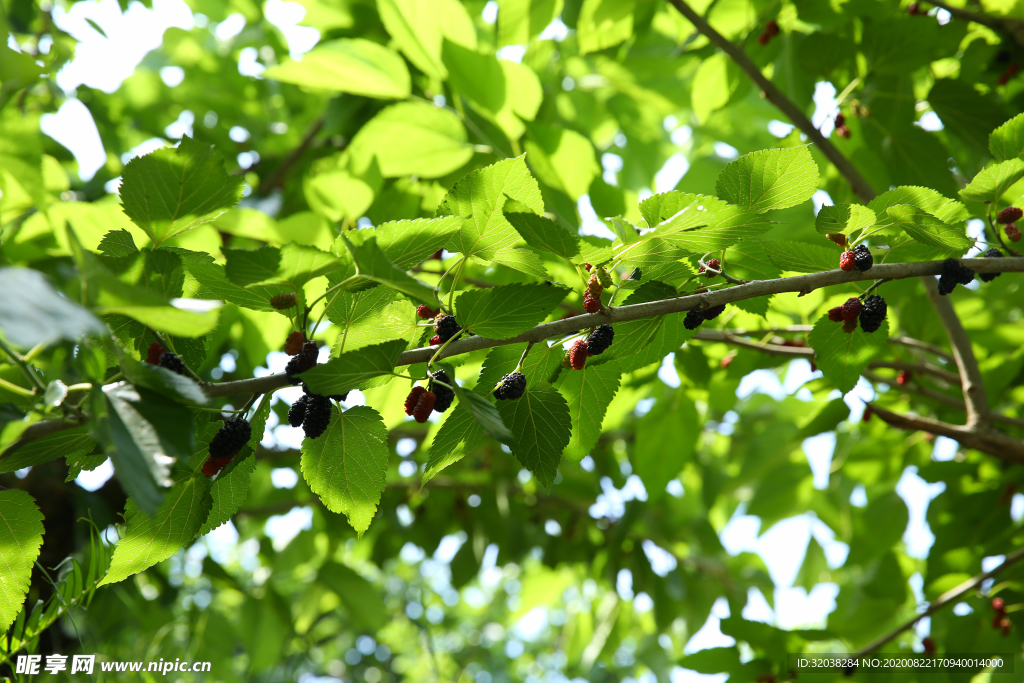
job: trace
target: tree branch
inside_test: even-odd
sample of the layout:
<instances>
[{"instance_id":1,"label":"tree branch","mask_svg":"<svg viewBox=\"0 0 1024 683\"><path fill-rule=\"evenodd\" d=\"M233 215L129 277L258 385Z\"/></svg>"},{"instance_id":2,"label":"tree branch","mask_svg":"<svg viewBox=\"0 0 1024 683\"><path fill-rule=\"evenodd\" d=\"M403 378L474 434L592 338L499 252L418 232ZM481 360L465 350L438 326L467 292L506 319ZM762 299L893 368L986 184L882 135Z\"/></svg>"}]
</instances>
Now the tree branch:
<instances>
[{"instance_id":1,"label":"tree branch","mask_svg":"<svg viewBox=\"0 0 1024 683\"><path fill-rule=\"evenodd\" d=\"M270 174L260 183L258 190L259 195L266 195L283 182L284 177L298 161L312 143L315 137L321 130L325 122L325 116L320 116L309 128L298 146L292 150Z\"/></svg>"},{"instance_id":2,"label":"tree branch","mask_svg":"<svg viewBox=\"0 0 1024 683\"><path fill-rule=\"evenodd\" d=\"M955 361L959 371L961 384L966 405L967 427L972 428L987 425L990 411L981 373L973 352L971 342L958 317L948 296L941 296L938 292L937 284L934 278L922 277L921 280L949 338Z\"/></svg>"},{"instance_id":3,"label":"tree branch","mask_svg":"<svg viewBox=\"0 0 1024 683\"><path fill-rule=\"evenodd\" d=\"M853 165L813 124L799 107L762 74L761 70L743 50L719 33L699 14L690 7L685 0L668 0L675 8L715 45L729 56L761 90L769 101L773 104L818 147L846 180L855 194L866 203L875 197L875 192L866 180Z\"/></svg>"},{"instance_id":4,"label":"tree branch","mask_svg":"<svg viewBox=\"0 0 1024 683\"><path fill-rule=\"evenodd\" d=\"M857 658L867 654L881 647L895 638L900 634L914 627L920 620L931 615L952 603L959 601L961 597L980 586L984 581L997 575L1024 558L1024 548L1020 548L1009 554L1002 563L990 571L981 573L964 582L939 596L927 609L891 632L877 639L854 654L850 655L851 658Z\"/></svg>"},{"instance_id":5,"label":"tree branch","mask_svg":"<svg viewBox=\"0 0 1024 683\"><path fill-rule=\"evenodd\" d=\"M1024 441L1018 440L992 428L974 429L961 425L954 425L929 418L919 416L899 414L880 407L873 403L869 403L871 410L885 422L895 427L911 431L925 431L952 439L967 448L971 448L1017 464L1024 464Z\"/></svg>"}]
</instances>

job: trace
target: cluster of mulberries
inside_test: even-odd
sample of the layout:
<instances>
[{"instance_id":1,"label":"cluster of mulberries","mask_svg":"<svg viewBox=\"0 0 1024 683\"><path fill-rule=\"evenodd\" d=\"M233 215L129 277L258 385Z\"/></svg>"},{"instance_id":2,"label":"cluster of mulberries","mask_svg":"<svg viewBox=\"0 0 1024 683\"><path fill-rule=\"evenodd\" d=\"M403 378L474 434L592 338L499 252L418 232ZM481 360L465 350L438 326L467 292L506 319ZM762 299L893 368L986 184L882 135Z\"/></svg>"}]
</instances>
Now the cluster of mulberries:
<instances>
[{"instance_id":1,"label":"cluster of mulberries","mask_svg":"<svg viewBox=\"0 0 1024 683\"><path fill-rule=\"evenodd\" d=\"M711 258L703 265L699 266L698 270L698 274L704 274L706 278L714 278L719 270L720 273L721 264L719 259L715 258Z\"/></svg>"},{"instance_id":2,"label":"cluster of mulberries","mask_svg":"<svg viewBox=\"0 0 1024 683\"><path fill-rule=\"evenodd\" d=\"M721 315L725 308L725 304L711 307L703 310L695 309L690 309L684 319L684 327L689 330L696 330L705 320L712 320Z\"/></svg>"},{"instance_id":3,"label":"cluster of mulberries","mask_svg":"<svg viewBox=\"0 0 1024 683\"><path fill-rule=\"evenodd\" d=\"M769 20L766 25L762 33L758 36L757 41L762 46L767 45L773 37L779 33L779 26L775 20Z\"/></svg>"},{"instance_id":4,"label":"cluster of mulberries","mask_svg":"<svg viewBox=\"0 0 1024 683\"><path fill-rule=\"evenodd\" d=\"M860 244L855 247L852 251L846 251L841 254L840 261L840 269L844 271L852 271L855 269L864 272L870 269L873 265L873 257L870 251L866 245Z\"/></svg>"},{"instance_id":5,"label":"cluster of mulberries","mask_svg":"<svg viewBox=\"0 0 1024 683\"><path fill-rule=\"evenodd\" d=\"M525 391L527 382L524 373L517 371L504 375L498 386L493 392L494 397L499 400L515 400L521 398Z\"/></svg>"},{"instance_id":6,"label":"cluster of mulberries","mask_svg":"<svg viewBox=\"0 0 1024 683\"><path fill-rule=\"evenodd\" d=\"M598 312L601 308L601 297L605 285L596 269L590 276L586 290L583 296L584 309L590 313Z\"/></svg>"},{"instance_id":7,"label":"cluster of mulberries","mask_svg":"<svg viewBox=\"0 0 1024 683\"><path fill-rule=\"evenodd\" d=\"M971 269L961 264L955 259L950 258L943 261L941 274L938 283L938 290L939 294L945 296L952 292L955 288L957 284L964 285L970 284L974 280L975 272Z\"/></svg>"},{"instance_id":8,"label":"cluster of mulberries","mask_svg":"<svg viewBox=\"0 0 1024 683\"><path fill-rule=\"evenodd\" d=\"M416 421L422 423L426 422L436 402L436 395L419 385L415 386L407 397L405 403L405 411L407 415L413 416Z\"/></svg>"},{"instance_id":9,"label":"cluster of mulberries","mask_svg":"<svg viewBox=\"0 0 1024 683\"><path fill-rule=\"evenodd\" d=\"M270 303L273 308L277 310L286 310L295 306L296 302L296 296L294 292L288 292L275 295L270 298Z\"/></svg>"},{"instance_id":10,"label":"cluster of mulberries","mask_svg":"<svg viewBox=\"0 0 1024 683\"><path fill-rule=\"evenodd\" d=\"M863 301L858 298L850 298L841 306L830 309L828 313L829 319L834 322L843 322L843 332L852 333L857 327L858 319L863 330L870 333L875 332L881 325L886 316L887 306L883 298L877 295L872 295Z\"/></svg>"},{"instance_id":11,"label":"cluster of mulberries","mask_svg":"<svg viewBox=\"0 0 1024 683\"><path fill-rule=\"evenodd\" d=\"M318 354L318 348L315 341L310 340L303 343L301 350L291 358L286 366L286 372L289 377L294 379L295 375L302 373L312 368L317 364Z\"/></svg>"},{"instance_id":12,"label":"cluster of mulberries","mask_svg":"<svg viewBox=\"0 0 1024 683\"><path fill-rule=\"evenodd\" d=\"M209 445L209 455L202 468L202 473L210 478L222 470L248 443L251 437L251 426L243 417L233 417L225 421L224 425L213 438Z\"/></svg>"},{"instance_id":13,"label":"cluster of mulberries","mask_svg":"<svg viewBox=\"0 0 1024 683\"><path fill-rule=\"evenodd\" d=\"M1004 254L997 249L991 248L983 254L983 258L1002 258ZM990 282L1000 275L1002 273L982 273L977 276L984 282Z\"/></svg>"},{"instance_id":14,"label":"cluster of mulberries","mask_svg":"<svg viewBox=\"0 0 1024 683\"><path fill-rule=\"evenodd\" d=\"M287 416L290 426L297 428L302 427L306 438L315 439L322 435L330 422L331 412L330 400L344 401L348 394L327 397L310 392L307 386L303 385L304 395L294 402L290 408Z\"/></svg>"}]
</instances>

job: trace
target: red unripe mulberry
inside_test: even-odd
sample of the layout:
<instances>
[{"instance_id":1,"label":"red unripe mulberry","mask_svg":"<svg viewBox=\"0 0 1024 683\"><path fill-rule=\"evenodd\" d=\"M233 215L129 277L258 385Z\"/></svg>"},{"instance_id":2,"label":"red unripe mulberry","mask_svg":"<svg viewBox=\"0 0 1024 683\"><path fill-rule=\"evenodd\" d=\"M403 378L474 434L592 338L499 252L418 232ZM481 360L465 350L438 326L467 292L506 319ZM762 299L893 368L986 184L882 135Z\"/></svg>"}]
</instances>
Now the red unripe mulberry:
<instances>
[{"instance_id":1,"label":"red unripe mulberry","mask_svg":"<svg viewBox=\"0 0 1024 683\"><path fill-rule=\"evenodd\" d=\"M163 347L157 342L153 342L148 349L146 363L158 366L160 357L164 352Z\"/></svg>"},{"instance_id":2,"label":"red unripe mulberry","mask_svg":"<svg viewBox=\"0 0 1024 683\"><path fill-rule=\"evenodd\" d=\"M412 415L417 422L422 423L426 422L434 406L436 399L435 393L426 391L421 394L413 411Z\"/></svg>"},{"instance_id":3,"label":"red unripe mulberry","mask_svg":"<svg viewBox=\"0 0 1024 683\"><path fill-rule=\"evenodd\" d=\"M572 368L576 370L580 370L584 367L587 357L588 345L585 340L577 340L572 346L569 353L569 357Z\"/></svg>"},{"instance_id":4,"label":"red unripe mulberry","mask_svg":"<svg viewBox=\"0 0 1024 683\"><path fill-rule=\"evenodd\" d=\"M851 251L846 251L842 253L840 260L840 269L844 271L853 271L856 267L856 263L854 253Z\"/></svg>"},{"instance_id":5,"label":"red unripe mulberry","mask_svg":"<svg viewBox=\"0 0 1024 683\"><path fill-rule=\"evenodd\" d=\"M407 397L404 404L406 415L412 415L419 400L426 391L422 386L416 386L411 391Z\"/></svg>"},{"instance_id":6,"label":"red unripe mulberry","mask_svg":"<svg viewBox=\"0 0 1024 683\"><path fill-rule=\"evenodd\" d=\"M843 320L847 321L855 319L858 317L863 307L862 301L858 298L849 298L843 305L841 309Z\"/></svg>"}]
</instances>

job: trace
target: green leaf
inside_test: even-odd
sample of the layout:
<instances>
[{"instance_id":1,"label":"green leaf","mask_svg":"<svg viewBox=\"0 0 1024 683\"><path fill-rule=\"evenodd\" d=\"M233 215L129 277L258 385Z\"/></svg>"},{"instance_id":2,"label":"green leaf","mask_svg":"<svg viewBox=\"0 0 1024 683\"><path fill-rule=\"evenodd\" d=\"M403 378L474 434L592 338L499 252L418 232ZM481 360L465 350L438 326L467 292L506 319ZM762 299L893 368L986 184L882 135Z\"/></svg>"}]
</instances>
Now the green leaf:
<instances>
[{"instance_id":1,"label":"green leaf","mask_svg":"<svg viewBox=\"0 0 1024 683\"><path fill-rule=\"evenodd\" d=\"M441 58L442 42L445 38L470 48L476 48L476 32L472 20L463 5L457 0L379 0L376 8L386 29L405 56L419 69L432 78L444 81L448 75Z\"/></svg>"},{"instance_id":2,"label":"green leaf","mask_svg":"<svg viewBox=\"0 0 1024 683\"><path fill-rule=\"evenodd\" d=\"M495 347L488 353L481 370L475 391L489 397L503 376L514 371L528 343L521 343ZM550 385L553 377L557 374L564 354L562 346L558 345L549 347L544 344L535 344L526 358L520 371L525 375L529 386L546 387Z\"/></svg>"},{"instance_id":3,"label":"green leaf","mask_svg":"<svg viewBox=\"0 0 1024 683\"><path fill-rule=\"evenodd\" d=\"M829 569L823 549L812 535L806 549L803 561L798 574L794 582L794 586L803 587L809 595L815 585L829 580Z\"/></svg>"},{"instance_id":4,"label":"green leaf","mask_svg":"<svg viewBox=\"0 0 1024 683\"><path fill-rule=\"evenodd\" d=\"M138 361L127 354L119 344L113 343L112 347L116 358L127 380L134 386L150 389L178 403L204 405L208 400L202 388L193 380L189 377L183 376L165 368Z\"/></svg>"},{"instance_id":5,"label":"green leaf","mask_svg":"<svg viewBox=\"0 0 1024 683\"><path fill-rule=\"evenodd\" d=\"M504 216L529 245L533 248L551 253L566 259L571 259L579 254L579 237L546 217L530 213L505 212Z\"/></svg>"},{"instance_id":6,"label":"green leaf","mask_svg":"<svg viewBox=\"0 0 1024 683\"><path fill-rule=\"evenodd\" d=\"M332 408L331 422L322 436L314 440L308 438L303 441L301 461L302 472L312 491L317 494L329 511L345 514L350 524L361 537L370 524L385 486L389 451L387 440L387 429L378 412L366 406L355 406L339 414Z\"/></svg>"},{"instance_id":7,"label":"green leaf","mask_svg":"<svg viewBox=\"0 0 1024 683\"><path fill-rule=\"evenodd\" d=\"M713 214L725 210L728 205L720 199L707 195L687 193L673 190L651 196L640 203L639 209L648 227L656 228L659 235L705 226L711 222Z\"/></svg>"},{"instance_id":8,"label":"green leaf","mask_svg":"<svg viewBox=\"0 0 1024 683\"><path fill-rule=\"evenodd\" d=\"M842 329L842 324L830 321L825 314L815 324L808 337L808 341L815 352L814 361L822 371L826 379L830 380L844 394L853 388L870 361L886 346L888 335L888 320L884 321L881 327L873 333L865 333L859 325L853 333L845 333Z\"/></svg>"},{"instance_id":9,"label":"green leaf","mask_svg":"<svg viewBox=\"0 0 1024 683\"><path fill-rule=\"evenodd\" d=\"M87 427L83 426L55 433L26 443L14 451L5 451L0 457L0 473L11 472L27 467L44 463L62 457L77 457L91 452L96 445L95 439L90 435Z\"/></svg>"},{"instance_id":10,"label":"green leaf","mask_svg":"<svg viewBox=\"0 0 1024 683\"><path fill-rule=\"evenodd\" d=\"M301 58L298 62L290 60L266 70L264 77L317 90L329 90L383 99L405 99L411 94L411 80L404 60L392 50L375 42L359 38L345 38L320 44Z\"/></svg>"},{"instance_id":11,"label":"green leaf","mask_svg":"<svg viewBox=\"0 0 1024 683\"><path fill-rule=\"evenodd\" d=\"M565 398L556 389L528 388L520 399L499 401L498 411L514 437L515 443L511 445L512 452L522 465L533 473L545 488L549 488L554 480L561 454L571 439L571 419Z\"/></svg>"},{"instance_id":12,"label":"green leaf","mask_svg":"<svg viewBox=\"0 0 1024 683\"><path fill-rule=\"evenodd\" d=\"M504 71L499 61L493 54L485 54L444 39L442 49L442 60L448 71L448 80L456 92L469 98L483 109L495 115L505 106L506 86Z\"/></svg>"},{"instance_id":13,"label":"green leaf","mask_svg":"<svg viewBox=\"0 0 1024 683\"><path fill-rule=\"evenodd\" d=\"M409 275L393 263L378 246L375 238L371 237L357 245L342 234L341 238L349 252L356 267L356 272L359 277L385 285L429 306L436 306L438 302L435 290Z\"/></svg>"},{"instance_id":14,"label":"green leaf","mask_svg":"<svg viewBox=\"0 0 1024 683\"><path fill-rule=\"evenodd\" d=\"M223 167L223 160L212 146L199 142L185 135L177 148L166 148L133 159L125 166L119 192L125 213L157 243L213 220L239 201L242 191L243 178L228 176Z\"/></svg>"},{"instance_id":15,"label":"green leaf","mask_svg":"<svg viewBox=\"0 0 1024 683\"><path fill-rule=\"evenodd\" d=\"M970 212L961 202L947 198L938 192L929 188L916 186L899 186L879 195L868 204L868 208L874 211L878 220L884 219L885 213L888 208L899 205L909 205L917 207L950 224L962 222L970 217Z\"/></svg>"},{"instance_id":16,"label":"green leaf","mask_svg":"<svg viewBox=\"0 0 1024 683\"><path fill-rule=\"evenodd\" d=\"M724 107L743 84L743 74L727 55L717 52L700 61L692 82L691 104L694 115L701 124L706 123L714 112Z\"/></svg>"},{"instance_id":17,"label":"green leaf","mask_svg":"<svg viewBox=\"0 0 1024 683\"><path fill-rule=\"evenodd\" d=\"M460 407L469 412L482 428L486 432L495 439L510 446L514 444L514 437L494 404L487 398L476 392L466 390L456 384L454 388ZM454 376L453 370L446 368L450 377Z\"/></svg>"},{"instance_id":18,"label":"green leaf","mask_svg":"<svg viewBox=\"0 0 1024 683\"><path fill-rule=\"evenodd\" d=\"M421 482L425 484L445 468L459 461L476 447L485 434L484 428L474 415L472 409L455 409L449 411L444 421L434 436L428 451L428 460Z\"/></svg>"},{"instance_id":19,"label":"green leaf","mask_svg":"<svg viewBox=\"0 0 1024 683\"><path fill-rule=\"evenodd\" d=\"M582 460L597 444L606 410L618 390L621 371L617 363L613 360L602 363L595 363L600 357L596 357L591 360L579 371L563 373L558 389L568 403L572 424L572 429L569 442L564 452L565 456L575 462Z\"/></svg>"},{"instance_id":20,"label":"green leaf","mask_svg":"<svg viewBox=\"0 0 1024 683\"><path fill-rule=\"evenodd\" d=\"M535 252L528 248L516 247L507 247L494 252L487 258L492 264L502 265L539 279L548 279L549 275L541 258ZM483 259L474 258L474 261L483 261Z\"/></svg>"},{"instance_id":21,"label":"green leaf","mask_svg":"<svg viewBox=\"0 0 1024 683\"><path fill-rule=\"evenodd\" d=\"M598 51L618 44L629 38L633 31L633 15L635 10L636 0L584 0L579 15L577 26L577 37L581 54Z\"/></svg>"},{"instance_id":22,"label":"green leaf","mask_svg":"<svg viewBox=\"0 0 1024 683\"><path fill-rule=\"evenodd\" d=\"M294 291L293 285L287 284L254 285L245 287L236 284L227 278L224 267L217 264L190 264L187 269L200 285L202 298L218 299L257 311L272 312L276 310L270 305L270 299L276 294Z\"/></svg>"},{"instance_id":23,"label":"green leaf","mask_svg":"<svg viewBox=\"0 0 1024 683\"><path fill-rule=\"evenodd\" d=\"M225 271L227 278L237 285L244 286L263 282L277 278L280 269L281 257L280 249L268 245L264 245L254 250L247 250L226 248L222 249L226 260Z\"/></svg>"},{"instance_id":24,"label":"green leaf","mask_svg":"<svg viewBox=\"0 0 1024 683\"><path fill-rule=\"evenodd\" d=\"M458 229L460 221L455 215L443 218L406 220L393 221L379 225L373 231L378 246L385 255L400 268L410 268L422 262L444 246Z\"/></svg>"},{"instance_id":25,"label":"green leaf","mask_svg":"<svg viewBox=\"0 0 1024 683\"><path fill-rule=\"evenodd\" d=\"M125 512L127 527L126 535L117 544L107 573L99 584L101 586L121 581L150 567L168 558L195 538L209 514L212 502L210 494L211 483L209 478L196 471L188 478L174 485L167 494L163 502L152 516L145 514L138 506L134 499L129 499Z\"/></svg>"},{"instance_id":26,"label":"green leaf","mask_svg":"<svg viewBox=\"0 0 1024 683\"><path fill-rule=\"evenodd\" d=\"M671 244L691 254L697 255L728 248L744 240L761 235L772 228L772 224L762 216L751 212L745 212L734 206L730 206L716 212L711 216L707 226L667 235L664 239Z\"/></svg>"},{"instance_id":27,"label":"green leaf","mask_svg":"<svg viewBox=\"0 0 1024 683\"><path fill-rule=\"evenodd\" d=\"M991 132L989 139L989 149L997 162L1020 157L1024 150L1024 114L1019 114Z\"/></svg>"},{"instance_id":28,"label":"green leaf","mask_svg":"<svg viewBox=\"0 0 1024 683\"><path fill-rule=\"evenodd\" d=\"M0 329L8 340L17 346L29 349L41 343L58 339L76 340L89 333L104 334L106 327L88 311L59 294L42 273L25 268L3 267L0 271L0 291L5 292L0 298Z\"/></svg>"},{"instance_id":29,"label":"green leaf","mask_svg":"<svg viewBox=\"0 0 1024 683\"><path fill-rule=\"evenodd\" d=\"M669 481L678 476L685 465L693 456L700 431L700 424L696 408L692 400L679 390L666 390L650 411L639 420L636 430L636 440L633 456L634 470L644 483L650 501L656 501L664 494Z\"/></svg>"},{"instance_id":30,"label":"green leaf","mask_svg":"<svg viewBox=\"0 0 1024 683\"><path fill-rule=\"evenodd\" d=\"M768 257L773 264L784 271L807 273L813 273L836 269L839 265L839 261L842 250L838 247L783 240L764 241L762 245Z\"/></svg>"},{"instance_id":31,"label":"green leaf","mask_svg":"<svg viewBox=\"0 0 1024 683\"><path fill-rule=\"evenodd\" d=\"M991 91L983 95L967 79L938 78L935 82L926 98L933 111L941 120L947 136L958 138L971 150L980 155L986 154L991 133L1006 119L1006 111L1000 99Z\"/></svg>"},{"instance_id":32,"label":"green leaf","mask_svg":"<svg viewBox=\"0 0 1024 683\"><path fill-rule=\"evenodd\" d=\"M121 228L120 230L112 230L106 234L100 242L97 248L100 252L107 255L116 257L131 256L138 253L138 249L130 232Z\"/></svg>"},{"instance_id":33,"label":"green leaf","mask_svg":"<svg viewBox=\"0 0 1024 683\"><path fill-rule=\"evenodd\" d=\"M101 388L94 387L91 399L93 418L90 422L91 433L111 459L118 479L124 489L147 515L155 512L163 497L161 488L170 484L170 467L176 458L186 458L193 453L192 432L192 419L187 408L153 392L121 382Z\"/></svg>"},{"instance_id":34,"label":"green leaf","mask_svg":"<svg viewBox=\"0 0 1024 683\"><path fill-rule=\"evenodd\" d=\"M325 396L343 394L358 387L367 380L392 373L402 352L406 347L406 341L394 340L344 353L301 374L302 379L312 391Z\"/></svg>"},{"instance_id":35,"label":"green leaf","mask_svg":"<svg viewBox=\"0 0 1024 683\"><path fill-rule=\"evenodd\" d=\"M328 309L328 319L343 329L335 346L337 355L346 350L351 351L385 341L400 339L410 341L419 338L420 329L417 324L419 320L411 303L395 290L385 287L376 287L369 290L358 292L346 292L336 298Z\"/></svg>"},{"instance_id":36,"label":"green leaf","mask_svg":"<svg viewBox=\"0 0 1024 683\"><path fill-rule=\"evenodd\" d=\"M716 184L716 192L719 197L746 210L760 213L772 209L782 209L797 205L809 199L818 188L819 176L817 167L807 147L802 146L780 149L763 150L744 155L727 165L722 171Z\"/></svg>"},{"instance_id":37,"label":"green leaf","mask_svg":"<svg viewBox=\"0 0 1024 683\"><path fill-rule=\"evenodd\" d=\"M460 179L448 193L437 209L438 216L459 216L463 219L459 230L446 247L449 251L458 252L466 256L476 256L488 258L498 251L515 245L521 238L505 217L502 210L506 200L512 199L538 214L544 213L544 204L537 181L529 174L523 156L507 159L474 171Z\"/></svg>"},{"instance_id":38,"label":"green leaf","mask_svg":"<svg viewBox=\"0 0 1024 683\"><path fill-rule=\"evenodd\" d=\"M497 339L508 339L534 327L545 319L565 297L569 290L560 286L541 284L514 284L485 289L465 291L457 297L455 307L461 325L479 335Z\"/></svg>"},{"instance_id":39,"label":"green leaf","mask_svg":"<svg viewBox=\"0 0 1024 683\"><path fill-rule=\"evenodd\" d=\"M974 246L975 241L967 236L964 227L956 227L945 224L940 220L924 212L904 204L887 208L885 224L891 225L891 229L900 229L915 240L923 244L935 247L964 251Z\"/></svg>"},{"instance_id":40,"label":"green leaf","mask_svg":"<svg viewBox=\"0 0 1024 683\"><path fill-rule=\"evenodd\" d=\"M350 619L363 631L374 633L385 627L389 620L389 613L378 589L364 578L348 567L330 560L322 565L317 574L317 579L337 595L344 605Z\"/></svg>"},{"instance_id":41,"label":"green leaf","mask_svg":"<svg viewBox=\"0 0 1024 683\"><path fill-rule=\"evenodd\" d=\"M966 187L959 191L964 200L991 203L997 202L1008 189L1024 177L1024 160L1013 158L995 164L984 169L977 174Z\"/></svg>"},{"instance_id":42,"label":"green leaf","mask_svg":"<svg viewBox=\"0 0 1024 683\"><path fill-rule=\"evenodd\" d=\"M38 556L43 540L43 517L31 495L24 491L14 489L0 491L0 578L0 629L7 630L22 610L22 606L29 589L33 564Z\"/></svg>"},{"instance_id":43,"label":"green leaf","mask_svg":"<svg viewBox=\"0 0 1024 683\"><path fill-rule=\"evenodd\" d=\"M741 667L740 651L735 647L714 647L698 651L683 657L678 663L680 667L703 674L717 674L729 673Z\"/></svg>"},{"instance_id":44,"label":"green leaf","mask_svg":"<svg viewBox=\"0 0 1024 683\"><path fill-rule=\"evenodd\" d=\"M473 146L467 142L465 128L455 115L434 105L416 102L394 104L384 109L362 127L352 140L348 151L359 166L365 166L375 156L383 177L390 178L414 175L423 178L439 178L459 169L473 157Z\"/></svg>"},{"instance_id":45,"label":"green leaf","mask_svg":"<svg viewBox=\"0 0 1024 683\"><path fill-rule=\"evenodd\" d=\"M849 235L860 229L869 228L875 224L875 214L870 208L857 204L841 204L832 206L823 206L816 217L814 226L819 234L840 234Z\"/></svg>"},{"instance_id":46,"label":"green leaf","mask_svg":"<svg viewBox=\"0 0 1024 683\"><path fill-rule=\"evenodd\" d=\"M600 167L596 159L593 145L590 140L579 133L567 128L549 126L537 123L530 123L527 128L529 134L525 147L530 167L544 183L563 192L574 201L587 192L594 178L600 174Z\"/></svg>"},{"instance_id":47,"label":"green leaf","mask_svg":"<svg viewBox=\"0 0 1024 683\"><path fill-rule=\"evenodd\" d=\"M809 419L801 427L798 438L808 438L824 432L834 430L838 424L850 416L850 408L842 398L837 398L825 404L816 414L809 416Z\"/></svg>"},{"instance_id":48,"label":"green leaf","mask_svg":"<svg viewBox=\"0 0 1024 683\"><path fill-rule=\"evenodd\" d=\"M563 0L499 0L498 24L499 46L527 44L549 26L556 16L562 11Z\"/></svg>"}]
</instances>

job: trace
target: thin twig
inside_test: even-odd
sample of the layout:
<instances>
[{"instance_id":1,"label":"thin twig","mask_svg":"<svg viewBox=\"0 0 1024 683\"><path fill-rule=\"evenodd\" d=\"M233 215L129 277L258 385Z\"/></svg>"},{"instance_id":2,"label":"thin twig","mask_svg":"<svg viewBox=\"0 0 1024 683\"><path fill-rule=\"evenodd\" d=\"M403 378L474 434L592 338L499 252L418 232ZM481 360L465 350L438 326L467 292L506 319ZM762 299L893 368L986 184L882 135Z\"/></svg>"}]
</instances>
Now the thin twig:
<instances>
[{"instance_id":1,"label":"thin twig","mask_svg":"<svg viewBox=\"0 0 1024 683\"><path fill-rule=\"evenodd\" d=\"M922 277L921 280L950 341L954 357L960 376L960 380L966 405L967 428L986 425L988 421L989 407L981 373L974 355L970 339L963 327L948 297L940 295L934 278Z\"/></svg>"},{"instance_id":2,"label":"thin twig","mask_svg":"<svg viewBox=\"0 0 1024 683\"><path fill-rule=\"evenodd\" d=\"M986 580L999 574L1016 563L1024 557L1024 548L1020 548L1009 554L1002 563L990 571L981 573L964 582L939 596L928 608L907 622L874 641L850 657L857 658L867 654L881 647L895 638L902 633L914 627L920 620L933 614L950 604L958 601L965 595L978 587Z\"/></svg>"},{"instance_id":3,"label":"thin twig","mask_svg":"<svg viewBox=\"0 0 1024 683\"><path fill-rule=\"evenodd\" d=\"M954 425L930 418L914 415L896 413L872 403L868 403L873 413L892 426L910 431L923 431L953 439L965 447L974 449L1013 463L1024 464L1024 442L991 428L979 429L969 428L963 425Z\"/></svg>"},{"instance_id":4,"label":"thin twig","mask_svg":"<svg viewBox=\"0 0 1024 683\"><path fill-rule=\"evenodd\" d=\"M767 99L789 118L791 122L807 136L833 164L850 186L853 191L862 201L867 202L876 196L870 185L853 165L813 124L799 107L776 86L764 76L759 68L740 46L735 45L716 30L684 0L668 0L673 6L716 46L724 52L739 66L764 94Z\"/></svg>"},{"instance_id":5,"label":"thin twig","mask_svg":"<svg viewBox=\"0 0 1024 683\"><path fill-rule=\"evenodd\" d=\"M291 151L282 161L259 185L258 190L259 195L266 195L276 187L283 182L284 177L298 161L309 147L324 125L325 117L321 115L309 128L298 146Z\"/></svg>"}]
</instances>

